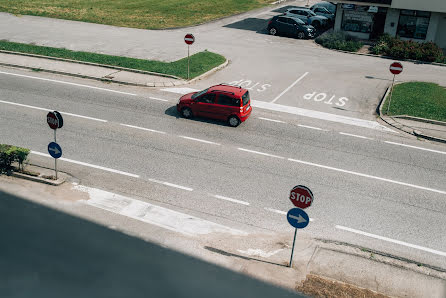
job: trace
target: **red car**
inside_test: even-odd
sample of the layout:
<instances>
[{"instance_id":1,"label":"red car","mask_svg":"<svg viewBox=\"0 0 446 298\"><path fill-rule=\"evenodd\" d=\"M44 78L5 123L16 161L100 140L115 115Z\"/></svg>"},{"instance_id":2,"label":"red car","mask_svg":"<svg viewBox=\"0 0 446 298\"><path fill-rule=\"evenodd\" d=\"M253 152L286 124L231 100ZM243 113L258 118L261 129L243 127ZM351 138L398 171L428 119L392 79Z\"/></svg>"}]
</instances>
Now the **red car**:
<instances>
[{"instance_id":1,"label":"red car","mask_svg":"<svg viewBox=\"0 0 446 298\"><path fill-rule=\"evenodd\" d=\"M230 126L235 127L246 120L250 116L252 109L250 105L250 98L248 90L237 86L224 84L220 84L208 88L199 92L191 93L185 95L180 98L177 107L178 112L180 112L183 117L188 118L195 116L210 118L226 121Z\"/></svg>"}]
</instances>

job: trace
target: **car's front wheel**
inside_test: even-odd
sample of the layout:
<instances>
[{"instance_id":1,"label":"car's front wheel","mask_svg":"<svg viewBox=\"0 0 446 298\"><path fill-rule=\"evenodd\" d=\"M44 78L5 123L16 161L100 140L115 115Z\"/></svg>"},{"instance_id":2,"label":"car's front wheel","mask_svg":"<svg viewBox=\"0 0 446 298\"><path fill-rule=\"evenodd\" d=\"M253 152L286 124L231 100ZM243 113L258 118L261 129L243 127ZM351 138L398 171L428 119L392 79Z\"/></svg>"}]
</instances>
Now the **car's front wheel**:
<instances>
[{"instance_id":1,"label":"car's front wheel","mask_svg":"<svg viewBox=\"0 0 446 298\"><path fill-rule=\"evenodd\" d=\"M305 37L305 36L304 32L298 32L297 37L299 39L304 39Z\"/></svg>"},{"instance_id":2,"label":"car's front wheel","mask_svg":"<svg viewBox=\"0 0 446 298\"><path fill-rule=\"evenodd\" d=\"M237 127L240 123L240 119L236 116L230 116L228 119L228 124L232 127Z\"/></svg>"},{"instance_id":3,"label":"car's front wheel","mask_svg":"<svg viewBox=\"0 0 446 298\"><path fill-rule=\"evenodd\" d=\"M277 29L273 27L269 29L269 34L275 36L273 35L277 35Z\"/></svg>"},{"instance_id":4,"label":"car's front wheel","mask_svg":"<svg viewBox=\"0 0 446 298\"><path fill-rule=\"evenodd\" d=\"M188 119L192 117L192 110L190 108L186 107L184 107L183 109L182 107L181 113L183 117Z\"/></svg>"}]
</instances>

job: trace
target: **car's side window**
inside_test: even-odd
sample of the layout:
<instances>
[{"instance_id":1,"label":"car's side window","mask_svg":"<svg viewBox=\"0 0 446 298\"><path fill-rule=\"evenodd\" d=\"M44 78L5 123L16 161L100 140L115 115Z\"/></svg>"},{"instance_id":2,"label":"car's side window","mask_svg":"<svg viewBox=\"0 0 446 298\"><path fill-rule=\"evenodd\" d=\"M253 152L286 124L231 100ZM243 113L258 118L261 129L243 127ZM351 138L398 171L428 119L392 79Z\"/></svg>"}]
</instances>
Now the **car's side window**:
<instances>
[{"instance_id":1,"label":"car's side window","mask_svg":"<svg viewBox=\"0 0 446 298\"><path fill-rule=\"evenodd\" d=\"M219 94L218 97L218 104L229 106L240 106L240 99L234 98L230 96L223 94Z\"/></svg>"},{"instance_id":2,"label":"car's side window","mask_svg":"<svg viewBox=\"0 0 446 298\"><path fill-rule=\"evenodd\" d=\"M216 94L214 93L206 93L197 99L198 102L207 103L215 103Z\"/></svg>"},{"instance_id":3,"label":"car's side window","mask_svg":"<svg viewBox=\"0 0 446 298\"><path fill-rule=\"evenodd\" d=\"M280 17L278 18L278 22L286 23L285 20L287 19Z\"/></svg>"}]
</instances>

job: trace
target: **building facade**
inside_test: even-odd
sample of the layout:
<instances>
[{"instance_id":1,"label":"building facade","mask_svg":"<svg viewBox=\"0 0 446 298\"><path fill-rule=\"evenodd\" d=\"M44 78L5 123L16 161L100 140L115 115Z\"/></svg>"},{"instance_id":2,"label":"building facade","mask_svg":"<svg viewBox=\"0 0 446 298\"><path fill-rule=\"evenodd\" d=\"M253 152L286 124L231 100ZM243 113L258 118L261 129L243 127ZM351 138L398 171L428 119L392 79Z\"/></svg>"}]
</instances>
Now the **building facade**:
<instances>
[{"instance_id":1,"label":"building facade","mask_svg":"<svg viewBox=\"0 0 446 298\"><path fill-rule=\"evenodd\" d=\"M404 40L412 40L422 42L432 41L446 50L446 0L357 0L353 1L347 0L330 0L337 4L337 10L334 31L342 31L362 39L374 39L386 32L392 36L397 36Z\"/></svg>"}]
</instances>

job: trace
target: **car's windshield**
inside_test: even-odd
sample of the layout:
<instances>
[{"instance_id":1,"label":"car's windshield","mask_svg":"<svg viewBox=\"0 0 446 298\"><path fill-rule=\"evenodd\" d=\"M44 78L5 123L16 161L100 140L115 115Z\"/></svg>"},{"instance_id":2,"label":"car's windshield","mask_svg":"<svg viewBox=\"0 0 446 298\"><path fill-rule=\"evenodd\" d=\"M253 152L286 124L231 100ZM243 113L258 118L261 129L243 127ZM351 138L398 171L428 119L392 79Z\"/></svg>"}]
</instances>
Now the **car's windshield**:
<instances>
[{"instance_id":1,"label":"car's windshield","mask_svg":"<svg viewBox=\"0 0 446 298\"><path fill-rule=\"evenodd\" d=\"M312 11L308 11L311 17L312 16L316 16L316 14Z\"/></svg>"},{"instance_id":2,"label":"car's windshield","mask_svg":"<svg viewBox=\"0 0 446 298\"><path fill-rule=\"evenodd\" d=\"M192 95L191 98L194 99L204 94L208 91L209 88L206 89L201 91L200 91Z\"/></svg>"}]
</instances>

